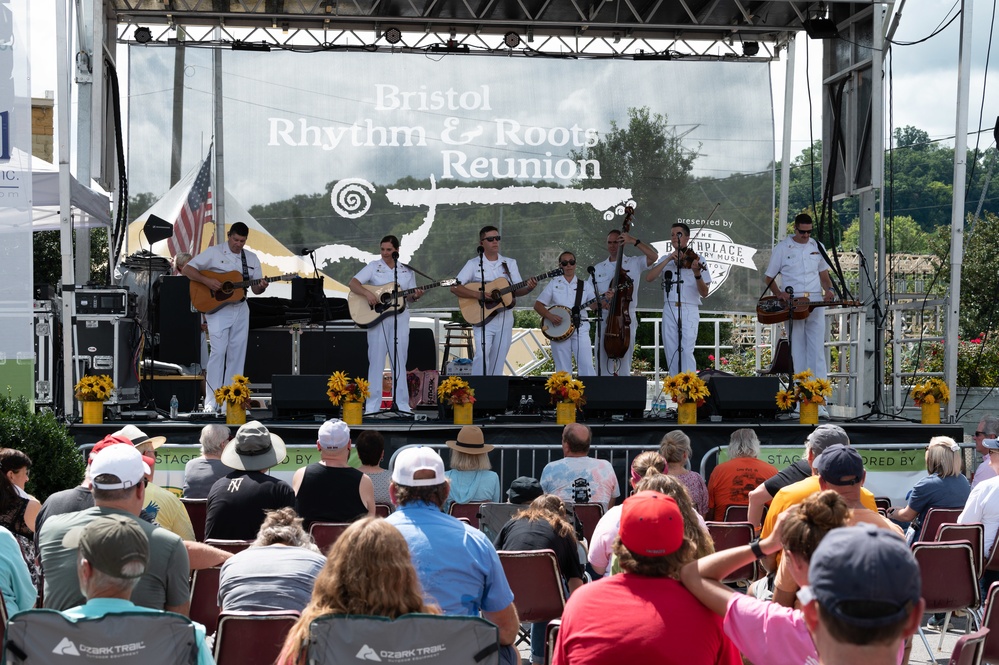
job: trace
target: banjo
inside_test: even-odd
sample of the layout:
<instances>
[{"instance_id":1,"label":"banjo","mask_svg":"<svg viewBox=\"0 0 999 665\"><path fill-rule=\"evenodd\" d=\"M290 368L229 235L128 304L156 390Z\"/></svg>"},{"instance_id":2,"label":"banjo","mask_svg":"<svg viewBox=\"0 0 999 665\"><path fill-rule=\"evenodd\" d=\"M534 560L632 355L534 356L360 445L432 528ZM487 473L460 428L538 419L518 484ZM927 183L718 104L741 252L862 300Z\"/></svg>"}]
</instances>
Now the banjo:
<instances>
[{"instance_id":1,"label":"banjo","mask_svg":"<svg viewBox=\"0 0 999 665\"><path fill-rule=\"evenodd\" d=\"M560 324L555 324L545 319L542 324L542 332L545 337L552 341L563 341L569 337L574 333L576 328L572 323L572 308L561 305L554 305L548 308L549 311L561 317ZM580 311L599 301L607 302L606 296L602 294L580 304ZM619 292L627 286L623 284L618 287Z\"/></svg>"}]
</instances>

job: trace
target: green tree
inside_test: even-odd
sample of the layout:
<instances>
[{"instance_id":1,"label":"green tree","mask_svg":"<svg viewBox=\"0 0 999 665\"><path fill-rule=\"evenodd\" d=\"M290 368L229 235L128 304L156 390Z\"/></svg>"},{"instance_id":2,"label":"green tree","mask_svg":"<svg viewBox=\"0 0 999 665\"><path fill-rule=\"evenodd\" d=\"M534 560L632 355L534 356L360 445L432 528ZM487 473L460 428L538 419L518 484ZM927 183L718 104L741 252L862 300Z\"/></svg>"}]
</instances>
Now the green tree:
<instances>
[{"instance_id":1,"label":"green tree","mask_svg":"<svg viewBox=\"0 0 999 665\"><path fill-rule=\"evenodd\" d=\"M924 231L914 219L908 216L893 217L887 221L885 229L889 253L910 254L929 254L931 234ZM855 219L844 231L840 247L844 251L853 251L860 243L859 219ZM875 225L880 224L880 215L875 215Z\"/></svg>"},{"instance_id":2,"label":"green tree","mask_svg":"<svg viewBox=\"0 0 999 665\"><path fill-rule=\"evenodd\" d=\"M964 252L962 264L960 320L961 334L967 338L975 337L983 332L995 329L998 317L996 308L997 302L996 294L999 289L999 277L994 264L995 250L999 245L999 215L986 211L971 231L965 235ZM951 267L949 247L949 228L941 226L933 242L934 250L943 261L941 269L940 289L946 288L946 278L950 273Z\"/></svg>"}]
</instances>

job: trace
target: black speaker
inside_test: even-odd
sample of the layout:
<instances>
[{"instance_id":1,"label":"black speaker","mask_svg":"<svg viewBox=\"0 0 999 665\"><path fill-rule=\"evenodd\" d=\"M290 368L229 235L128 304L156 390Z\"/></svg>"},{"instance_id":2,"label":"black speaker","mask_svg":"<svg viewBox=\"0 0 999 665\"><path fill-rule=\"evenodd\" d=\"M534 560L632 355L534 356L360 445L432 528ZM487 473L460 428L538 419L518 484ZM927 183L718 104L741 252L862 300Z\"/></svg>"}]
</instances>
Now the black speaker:
<instances>
[{"instance_id":1,"label":"black speaker","mask_svg":"<svg viewBox=\"0 0 999 665\"><path fill-rule=\"evenodd\" d=\"M277 418L310 415L324 415L333 413L337 408L330 402L326 393L329 375L297 375L275 374L271 376L272 392L272 417Z\"/></svg>"},{"instance_id":2,"label":"black speaker","mask_svg":"<svg viewBox=\"0 0 999 665\"><path fill-rule=\"evenodd\" d=\"M547 377L537 376L539 377L509 377L508 396L507 405L509 410L517 410L520 406L520 398L528 395L533 402L535 412L541 409L553 409L554 407L551 402L551 397L545 387Z\"/></svg>"},{"instance_id":3,"label":"black speaker","mask_svg":"<svg viewBox=\"0 0 999 665\"><path fill-rule=\"evenodd\" d=\"M322 306L324 298L322 283L322 278L300 278L291 280L291 301L293 306L309 307L312 306Z\"/></svg>"},{"instance_id":4,"label":"black speaker","mask_svg":"<svg viewBox=\"0 0 999 665\"><path fill-rule=\"evenodd\" d=\"M591 376L582 378L585 387L584 394L586 401L583 413L588 417L607 417L615 415L622 415L629 418L641 419L644 413L646 401L646 389L647 383L644 377L626 376Z\"/></svg>"},{"instance_id":5,"label":"black speaker","mask_svg":"<svg viewBox=\"0 0 999 665\"><path fill-rule=\"evenodd\" d=\"M496 415L505 413L508 406L510 393L509 389L510 377L504 376L469 376L465 377L471 388L475 390L475 396L474 412L477 418L482 415Z\"/></svg>"},{"instance_id":6,"label":"black speaker","mask_svg":"<svg viewBox=\"0 0 999 665\"><path fill-rule=\"evenodd\" d=\"M190 280L183 276L165 276L160 279L158 290L158 301L155 331L160 333L157 360L180 365L189 365L201 362L201 314L192 310L189 290Z\"/></svg>"},{"instance_id":7,"label":"black speaker","mask_svg":"<svg viewBox=\"0 0 999 665\"><path fill-rule=\"evenodd\" d=\"M434 337L433 330L424 328L420 329L411 327L409 335L409 343L407 361L407 370L431 370L438 369L437 350Z\"/></svg>"},{"instance_id":8,"label":"black speaker","mask_svg":"<svg viewBox=\"0 0 999 665\"><path fill-rule=\"evenodd\" d=\"M772 419L776 417L777 411L775 396L782 386L778 377L712 376L706 381L710 395L708 400L713 412L724 417L753 419L758 418Z\"/></svg>"}]
</instances>

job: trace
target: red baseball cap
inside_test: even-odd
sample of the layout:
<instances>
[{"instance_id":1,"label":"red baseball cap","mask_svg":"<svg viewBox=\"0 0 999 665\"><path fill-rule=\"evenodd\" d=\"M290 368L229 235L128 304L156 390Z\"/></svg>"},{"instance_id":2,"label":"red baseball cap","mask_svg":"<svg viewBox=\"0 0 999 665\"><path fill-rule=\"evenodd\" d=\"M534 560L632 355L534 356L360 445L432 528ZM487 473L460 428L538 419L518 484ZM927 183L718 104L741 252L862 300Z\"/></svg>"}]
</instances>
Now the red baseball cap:
<instances>
[{"instance_id":1,"label":"red baseball cap","mask_svg":"<svg viewBox=\"0 0 999 665\"><path fill-rule=\"evenodd\" d=\"M623 544L631 553L648 557L662 557L677 551L682 545L684 538L684 521L676 501L671 497L656 491L647 490L638 493L625 500L622 507L619 535Z\"/></svg>"},{"instance_id":2,"label":"red baseball cap","mask_svg":"<svg viewBox=\"0 0 999 665\"><path fill-rule=\"evenodd\" d=\"M119 444L124 444L132 446L132 441L125 437L119 435L109 434L94 445L90 452L88 459L88 466L98 453L109 446ZM143 460L151 469L155 464L155 459L147 455L143 455Z\"/></svg>"}]
</instances>

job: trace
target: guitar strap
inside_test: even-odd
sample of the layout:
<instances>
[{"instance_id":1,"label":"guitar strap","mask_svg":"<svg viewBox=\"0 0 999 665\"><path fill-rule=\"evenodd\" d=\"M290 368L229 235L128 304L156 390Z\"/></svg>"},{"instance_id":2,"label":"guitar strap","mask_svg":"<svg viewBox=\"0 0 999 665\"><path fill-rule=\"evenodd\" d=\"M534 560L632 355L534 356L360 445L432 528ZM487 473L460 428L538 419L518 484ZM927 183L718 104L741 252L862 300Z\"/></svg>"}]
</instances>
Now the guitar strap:
<instances>
[{"instance_id":1,"label":"guitar strap","mask_svg":"<svg viewBox=\"0 0 999 665\"><path fill-rule=\"evenodd\" d=\"M581 305L583 292L584 282L577 278L576 283L576 295L574 304L571 311L572 322L575 329L579 330L581 323Z\"/></svg>"},{"instance_id":2,"label":"guitar strap","mask_svg":"<svg viewBox=\"0 0 999 665\"><path fill-rule=\"evenodd\" d=\"M513 281L511 274L506 261L503 261L501 265L509 283L512 285Z\"/></svg>"},{"instance_id":3,"label":"guitar strap","mask_svg":"<svg viewBox=\"0 0 999 665\"><path fill-rule=\"evenodd\" d=\"M249 282L250 278L248 266L245 251L241 251L240 257L242 262L242 272L244 282ZM244 295L241 302L246 300L246 293L244 289Z\"/></svg>"}]
</instances>

